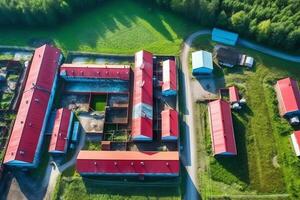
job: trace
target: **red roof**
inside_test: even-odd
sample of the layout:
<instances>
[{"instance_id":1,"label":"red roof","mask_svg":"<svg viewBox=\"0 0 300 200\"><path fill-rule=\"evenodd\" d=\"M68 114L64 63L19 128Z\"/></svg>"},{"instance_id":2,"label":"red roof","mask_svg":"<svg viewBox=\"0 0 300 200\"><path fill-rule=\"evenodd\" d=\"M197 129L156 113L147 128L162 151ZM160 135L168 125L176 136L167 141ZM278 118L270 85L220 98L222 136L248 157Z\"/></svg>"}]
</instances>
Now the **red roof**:
<instances>
[{"instance_id":1,"label":"red roof","mask_svg":"<svg viewBox=\"0 0 300 200\"><path fill-rule=\"evenodd\" d=\"M127 151L80 151L78 155L76 165L76 169L79 173L102 174L134 174L138 175L143 174L163 174L178 175L179 171L179 156L178 152L149 152Z\"/></svg>"},{"instance_id":2,"label":"red roof","mask_svg":"<svg viewBox=\"0 0 300 200\"><path fill-rule=\"evenodd\" d=\"M229 87L229 98L231 103L239 102L240 98L239 97L239 93L237 87L233 86Z\"/></svg>"},{"instance_id":3,"label":"red roof","mask_svg":"<svg viewBox=\"0 0 300 200\"><path fill-rule=\"evenodd\" d=\"M140 103L144 103L152 106L153 102L153 65L152 54L148 52L144 51L140 51L135 54L135 59L134 80L133 101L133 106L138 104Z\"/></svg>"},{"instance_id":4,"label":"red roof","mask_svg":"<svg viewBox=\"0 0 300 200\"><path fill-rule=\"evenodd\" d=\"M130 66L128 65L106 65L86 64L63 64L60 70L61 74L65 73L66 76L75 77L97 78L115 79L128 80L129 80L130 76Z\"/></svg>"},{"instance_id":5,"label":"red roof","mask_svg":"<svg viewBox=\"0 0 300 200\"><path fill-rule=\"evenodd\" d=\"M294 133L297 143L299 146L300 148L300 131L294 131Z\"/></svg>"},{"instance_id":6,"label":"red roof","mask_svg":"<svg viewBox=\"0 0 300 200\"><path fill-rule=\"evenodd\" d=\"M131 134L133 139L137 139L146 140L152 139L153 133L152 119L141 117L133 119L132 120L132 129Z\"/></svg>"},{"instance_id":7,"label":"red roof","mask_svg":"<svg viewBox=\"0 0 300 200\"><path fill-rule=\"evenodd\" d=\"M26 162L33 163L43 124L51 91L57 70L59 60L61 53L59 49L47 45L41 47L36 49L30 66L30 69L20 104L20 105L12 131L3 163L8 163L11 161L17 160Z\"/></svg>"},{"instance_id":8,"label":"red roof","mask_svg":"<svg viewBox=\"0 0 300 200\"><path fill-rule=\"evenodd\" d=\"M179 134L178 117L178 112L175 110L171 109L167 109L163 111L162 110L161 116L162 114L162 139L167 139L171 137L172 138L177 139Z\"/></svg>"},{"instance_id":9,"label":"red roof","mask_svg":"<svg viewBox=\"0 0 300 200\"><path fill-rule=\"evenodd\" d=\"M300 95L298 85L296 81L288 77L289 78L282 79L278 81L275 87L279 104L280 115L283 116L288 113L300 110Z\"/></svg>"},{"instance_id":10,"label":"red roof","mask_svg":"<svg viewBox=\"0 0 300 200\"><path fill-rule=\"evenodd\" d=\"M168 90L177 90L177 77L176 62L173 60L167 60L163 62L163 82L162 89L163 91Z\"/></svg>"},{"instance_id":11,"label":"red roof","mask_svg":"<svg viewBox=\"0 0 300 200\"><path fill-rule=\"evenodd\" d=\"M65 152L65 151L67 147L67 139L69 131L69 127L71 114L71 111L67 109L63 108L57 110L55 119L49 148L49 152Z\"/></svg>"},{"instance_id":12,"label":"red roof","mask_svg":"<svg viewBox=\"0 0 300 200\"><path fill-rule=\"evenodd\" d=\"M217 100L209 103L210 126L211 128L212 147L213 149L214 155L219 154L229 154L236 155L237 151L235 141L233 125L230 105L228 102L221 100Z\"/></svg>"}]
</instances>

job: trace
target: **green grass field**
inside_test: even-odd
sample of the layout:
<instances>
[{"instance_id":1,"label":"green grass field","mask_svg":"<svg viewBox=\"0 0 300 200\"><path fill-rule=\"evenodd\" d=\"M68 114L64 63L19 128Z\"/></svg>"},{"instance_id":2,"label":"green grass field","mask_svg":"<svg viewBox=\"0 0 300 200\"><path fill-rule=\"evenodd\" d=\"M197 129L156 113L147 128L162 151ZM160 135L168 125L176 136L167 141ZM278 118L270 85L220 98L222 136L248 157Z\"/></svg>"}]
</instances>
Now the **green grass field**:
<instances>
[{"instance_id":1,"label":"green grass field","mask_svg":"<svg viewBox=\"0 0 300 200\"><path fill-rule=\"evenodd\" d=\"M28 28L3 28L0 33L1 45L19 45L26 46L33 40L53 40L57 46L65 50L87 51L92 52L131 54L139 50L144 49L160 54L179 54L180 46L184 38L192 32L200 28L196 23L193 23L169 12L159 10L133 0L113 0L106 2L100 7L83 14L60 26L46 29L36 28L38 29Z\"/></svg>"},{"instance_id":2,"label":"green grass field","mask_svg":"<svg viewBox=\"0 0 300 200\"><path fill-rule=\"evenodd\" d=\"M92 96L91 105L92 109L96 111L105 111L106 102L107 96L105 95L95 95L97 96Z\"/></svg>"},{"instance_id":3,"label":"green grass field","mask_svg":"<svg viewBox=\"0 0 300 200\"><path fill-rule=\"evenodd\" d=\"M237 113L234 112L233 116L235 133L238 150L238 156L233 158L227 158L217 159L212 156L207 156L208 170L200 174L200 184L204 185L203 192L206 196L217 195L250 194L267 194L288 193L295 199L299 198L300 190L300 174L299 170L300 162L293 151L289 136L292 131L292 129L288 123L279 117L278 112L276 96L273 87L277 79L290 76L299 81L300 69L297 68L298 64L285 61L278 59L250 50L238 47L242 51L254 57L256 61L256 67L252 70L247 70L243 68L226 69L222 71L224 72L226 85L237 85L242 94L247 100L247 106ZM215 43L211 42L209 36L199 38L194 44L194 49L202 49L211 51ZM210 136L207 120L203 129L205 132L205 139L207 155L211 155ZM195 105L202 118L206 116L207 108L205 104Z\"/></svg>"}]
</instances>

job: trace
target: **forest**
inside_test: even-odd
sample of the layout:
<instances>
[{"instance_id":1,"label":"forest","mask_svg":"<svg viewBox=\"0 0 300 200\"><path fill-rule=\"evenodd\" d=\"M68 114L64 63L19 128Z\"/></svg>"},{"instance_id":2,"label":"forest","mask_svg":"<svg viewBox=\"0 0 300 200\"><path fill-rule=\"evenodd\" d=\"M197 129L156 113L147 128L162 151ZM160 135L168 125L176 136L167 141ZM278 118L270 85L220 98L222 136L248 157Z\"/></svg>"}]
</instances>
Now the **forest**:
<instances>
[{"instance_id":1,"label":"forest","mask_svg":"<svg viewBox=\"0 0 300 200\"><path fill-rule=\"evenodd\" d=\"M261 43L265 43L269 45L290 50L296 49L300 48L300 0L154 0L160 5L168 9L181 13L190 18L196 20L203 25L210 27L214 27L215 26L228 29L237 32L243 36L253 39Z\"/></svg>"},{"instance_id":2,"label":"forest","mask_svg":"<svg viewBox=\"0 0 300 200\"><path fill-rule=\"evenodd\" d=\"M148 3L161 6L165 9L170 9L189 18L206 27L216 27L225 28L237 32L243 36L269 45L288 50L292 50L299 49L300 45L300 0L142 0ZM60 23L69 18L73 15L88 9L96 5L100 6L104 0L0 0L0 24L14 25L39 26L51 26Z\"/></svg>"}]
</instances>

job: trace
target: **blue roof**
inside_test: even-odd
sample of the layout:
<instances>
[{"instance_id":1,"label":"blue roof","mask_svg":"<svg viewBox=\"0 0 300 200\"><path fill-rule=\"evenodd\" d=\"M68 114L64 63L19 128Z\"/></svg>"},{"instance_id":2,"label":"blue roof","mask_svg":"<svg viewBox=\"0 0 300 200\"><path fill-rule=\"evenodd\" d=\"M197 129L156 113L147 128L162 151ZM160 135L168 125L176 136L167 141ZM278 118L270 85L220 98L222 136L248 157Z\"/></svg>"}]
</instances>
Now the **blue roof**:
<instances>
[{"instance_id":1,"label":"blue roof","mask_svg":"<svg viewBox=\"0 0 300 200\"><path fill-rule=\"evenodd\" d=\"M214 28L212 32L212 40L218 42L229 45L234 46L236 45L239 35L235 33L231 32L216 28Z\"/></svg>"},{"instance_id":2,"label":"blue roof","mask_svg":"<svg viewBox=\"0 0 300 200\"><path fill-rule=\"evenodd\" d=\"M71 140L74 142L76 142L78 139L79 126L79 122L77 120L74 124L73 128L73 132Z\"/></svg>"},{"instance_id":3,"label":"blue roof","mask_svg":"<svg viewBox=\"0 0 300 200\"><path fill-rule=\"evenodd\" d=\"M206 51L201 50L192 53L192 63L193 73L202 73L200 72L207 73L211 73L213 70L213 62L212 55L211 53Z\"/></svg>"}]
</instances>

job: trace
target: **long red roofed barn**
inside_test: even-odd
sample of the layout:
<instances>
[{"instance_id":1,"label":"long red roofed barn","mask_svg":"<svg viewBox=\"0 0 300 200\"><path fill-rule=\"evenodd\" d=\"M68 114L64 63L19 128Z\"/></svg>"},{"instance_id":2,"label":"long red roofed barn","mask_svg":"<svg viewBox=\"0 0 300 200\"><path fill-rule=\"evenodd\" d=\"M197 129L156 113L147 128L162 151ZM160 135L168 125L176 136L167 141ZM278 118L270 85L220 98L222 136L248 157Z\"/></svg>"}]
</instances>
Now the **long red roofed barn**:
<instances>
[{"instance_id":1,"label":"long red roofed barn","mask_svg":"<svg viewBox=\"0 0 300 200\"><path fill-rule=\"evenodd\" d=\"M278 80L276 85L275 86L278 101L279 111L281 116L291 118L289 117L294 117L294 115L299 115L300 113L300 95L298 85L296 81L288 77L284 79Z\"/></svg>"},{"instance_id":2,"label":"long red roofed barn","mask_svg":"<svg viewBox=\"0 0 300 200\"><path fill-rule=\"evenodd\" d=\"M150 52L144 51L140 51L135 54L135 62L134 77L133 98L133 102L132 125L132 130L131 134L134 141L151 141L153 136L153 129L152 125L153 115L153 56Z\"/></svg>"},{"instance_id":3,"label":"long red roofed barn","mask_svg":"<svg viewBox=\"0 0 300 200\"><path fill-rule=\"evenodd\" d=\"M87 64L63 64L60 70L60 74L63 78L68 79L84 78L97 79L113 79L126 80L128 81L130 77L130 66L128 65L107 65Z\"/></svg>"},{"instance_id":4,"label":"long red roofed barn","mask_svg":"<svg viewBox=\"0 0 300 200\"><path fill-rule=\"evenodd\" d=\"M49 152L54 153L64 153L67 151L68 141L70 136L71 126L73 118L73 113L69 110L65 108L61 108L56 111L56 114L51 139L50 141Z\"/></svg>"},{"instance_id":5,"label":"long red roofed barn","mask_svg":"<svg viewBox=\"0 0 300 200\"><path fill-rule=\"evenodd\" d=\"M153 175L174 176L178 176L179 172L179 155L177 151L171 152L149 152L127 151L80 151L78 155L76 165L76 169L80 174L91 175L95 174L116 175Z\"/></svg>"},{"instance_id":6,"label":"long red roofed barn","mask_svg":"<svg viewBox=\"0 0 300 200\"><path fill-rule=\"evenodd\" d=\"M209 113L210 125L212 142L212 146L214 155L237 155L237 151L236 146L234 133L232 117L231 112L231 108L229 103L223 100L216 100L211 102L210 102L208 107Z\"/></svg>"},{"instance_id":7,"label":"long red roofed barn","mask_svg":"<svg viewBox=\"0 0 300 200\"><path fill-rule=\"evenodd\" d=\"M14 125L11 134L4 159L4 163L8 165L33 167L37 166L39 153L42 142L47 119L51 109L55 91L57 74L57 70L62 58L62 55L59 49L46 45L41 47L36 49L33 56L21 101Z\"/></svg>"},{"instance_id":8,"label":"long red roofed barn","mask_svg":"<svg viewBox=\"0 0 300 200\"><path fill-rule=\"evenodd\" d=\"M175 110L171 109L167 109L163 111L162 111L161 115L162 119L162 140L168 141L169 140L177 140L179 135L178 115L178 112Z\"/></svg>"}]
</instances>

